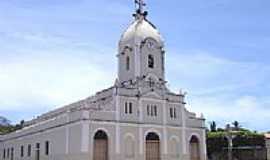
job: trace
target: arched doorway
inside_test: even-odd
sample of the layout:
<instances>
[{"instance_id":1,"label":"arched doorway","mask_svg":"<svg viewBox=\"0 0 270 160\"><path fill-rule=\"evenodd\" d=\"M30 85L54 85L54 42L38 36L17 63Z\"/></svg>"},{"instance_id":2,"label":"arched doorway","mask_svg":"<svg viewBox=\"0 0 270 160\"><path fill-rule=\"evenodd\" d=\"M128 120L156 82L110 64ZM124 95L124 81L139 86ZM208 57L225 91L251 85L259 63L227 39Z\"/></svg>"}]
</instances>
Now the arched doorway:
<instances>
[{"instance_id":1,"label":"arched doorway","mask_svg":"<svg viewBox=\"0 0 270 160\"><path fill-rule=\"evenodd\" d=\"M100 130L98 131L97 131L94 137L94 151L93 156L94 156L93 160L108 160L108 137L106 133L104 131Z\"/></svg>"},{"instance_id":2,"label":"arched doorway","mask_svg":"<svg viewBox=\"0 0 270 160\"><path fill-rule=\"evenodd\" d=\"M200 146L198 138L196 136L192 136L190 142L189 141L190 155L190 160L200 160Z\"/></svg>"},{"instance_id":3,"label":"arched doorway","mask_svg":"<svg viewBox=\"0 0 270 160\"><path fill-rule=\"evenodd\" d=\"M148 135L146 137L146 160L159 160L161 159L160 154L160 141L159 137L156 133L150 132L152 133L148 133Z\"/></svg>"}]
</instances>

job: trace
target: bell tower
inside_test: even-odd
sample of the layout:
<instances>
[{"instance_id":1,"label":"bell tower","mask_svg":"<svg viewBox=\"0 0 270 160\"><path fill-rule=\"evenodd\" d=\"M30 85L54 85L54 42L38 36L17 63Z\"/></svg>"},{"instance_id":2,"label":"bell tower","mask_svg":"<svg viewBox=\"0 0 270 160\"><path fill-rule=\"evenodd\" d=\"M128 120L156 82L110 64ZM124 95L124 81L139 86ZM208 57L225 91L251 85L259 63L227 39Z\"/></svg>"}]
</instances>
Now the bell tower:
<instances>
[{"instance_id":1,"label":"bell tower","mask_svg":"<svg viewBox=\"0 0 270 160\"><path fill-rule=\"evenodd\" d=\"M141 0L135 0L136 10L135 14L133 14L135 20L131 24L121 37L119 42L118 65L118 76L120 83L132 80L141 79L151 79L151 81L161 82L165 81L164 56L164 46L162 38L159 32L155 26L146 18L148 13L143 8L147 5Z\"/></svg>"}]
</instances>

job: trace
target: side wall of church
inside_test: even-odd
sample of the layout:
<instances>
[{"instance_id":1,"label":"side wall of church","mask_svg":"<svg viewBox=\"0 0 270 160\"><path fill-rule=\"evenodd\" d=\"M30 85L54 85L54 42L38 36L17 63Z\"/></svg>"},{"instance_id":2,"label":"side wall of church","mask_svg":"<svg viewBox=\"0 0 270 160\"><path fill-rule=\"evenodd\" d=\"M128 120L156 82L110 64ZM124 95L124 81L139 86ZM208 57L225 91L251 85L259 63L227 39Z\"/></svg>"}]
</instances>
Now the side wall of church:
<instances>
[{"instance_id":1,"label":"side wall of church","mask_svg":"<svg viewBox=\"0 0 270 160\"><path fill-rule=\"evenodd\" d=\"M45 144L47 140L50 144L50 146L53 146L53 148L49 148L49 151L50 155L54 155L55 156L60 155L65 153L65 148L66 144L65 133L66 133L65 128L56 128L58 129L43 131L45 132L40 132L33 135L29 135L19 138L13 139L3 142L2 156L1 158L3 158L4 151L3 151L5 148L6 155L6 159L11 159L12 155L12 148L14 151L13 153L14 159L29 160L34 160L37 149L37 145L40 145L40 158L46 160L51 158L51 156L46 156L45 153ZM31 145L31 154L32 155L28 156L28 146ZM20 151L23 150L23 153Z\"/></svg>"},{"instance_id":2,"label":"side wall of church","mask_svg":"<svg viewBox=\"0 0 270 160\"><path fill-rule=\"evenodd\" d=\"M86 156L81 154L83 151L89 149L85 146L83 137L89 132L89 127L85 127L85 126L80 120L80 118L83 118L86 113L82 111L71 113L61 115L58 120L56 119L41 123L35 126L27 127L23 129L5 136L3 136L3 140L0 144L0 160L13 160L19 159L22 160L35 160L35 159L39 150L40 160L50 160L54 159L59 160L67 160L71 159L74 160L83 158L87 159L88 155ZM48 156L46 153L47 147L48 149ZM48 147L45 146L48 142ZM5 159L4 156L4 151L5 153ZM57 121L60 119L62 121Z\"/></svg>"}]
</instances>

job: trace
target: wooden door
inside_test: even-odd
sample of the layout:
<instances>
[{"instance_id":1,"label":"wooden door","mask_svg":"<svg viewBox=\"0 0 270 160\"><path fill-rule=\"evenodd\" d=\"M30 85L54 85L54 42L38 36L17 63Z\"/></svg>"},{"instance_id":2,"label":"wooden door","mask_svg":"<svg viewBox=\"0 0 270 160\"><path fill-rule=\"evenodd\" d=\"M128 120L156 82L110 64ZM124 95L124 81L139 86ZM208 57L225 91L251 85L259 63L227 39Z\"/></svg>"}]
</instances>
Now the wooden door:
<instances>
[{"instance_id":1,"label":"wooden door","mask_svg":"<svg viewBox=\"0 0 270 160\"><path fill-rule=\"evenodd\" d=\"M108 154L108 139L107 134L103 131L101 130L97 132L94 137L94 145L93 160L107 160L109 159Z\"/></svg>"},{"instance_id":2,"label":"wooden door","mask_svg":"<svg viewBox=\"0 0 270 160\"><path fill-rule=\"evenodd\" d=\"M200 160L200 147L198 139L196 137L192 137L191 141L190 142L190 159L193 160Z\"/></svg>"},{"instance_id":3,"label":"wooden door","mask_svg":"<svg viewBox=\"0 0 270 160\"><path fill-rule=\"evenodd\" d=\"M146 160L160 160L160 145L159 140L147 140L146 145Z\"/></svg>"},{"instance_id":4,"label":"wooden door","mask_svg":"<svg viewBox=\"0 0 270 160\"><path fill-rule=\"evenodd\" d=\"M94 147L94 160L108 160L108 145L107 140L100 139L96 139L98 140L95 140Z\"/></svg>"}]
</instances>

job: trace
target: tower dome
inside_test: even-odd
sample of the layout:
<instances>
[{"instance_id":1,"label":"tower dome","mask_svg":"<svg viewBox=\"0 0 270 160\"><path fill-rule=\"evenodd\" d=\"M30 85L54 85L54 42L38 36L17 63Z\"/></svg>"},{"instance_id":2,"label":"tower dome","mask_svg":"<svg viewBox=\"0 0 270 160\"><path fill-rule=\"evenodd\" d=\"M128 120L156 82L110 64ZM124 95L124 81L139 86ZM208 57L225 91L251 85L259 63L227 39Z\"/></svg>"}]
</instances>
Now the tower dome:
<instances>
[{"instance_id":1,"label":"tower dome","mask_svg":"<svg viewBox=\"0 0 270 160\"><path fill-rule=\"evenodd\" d=\"M162 37L156 27L142 15L136 15L135 21L133 21L126 31L125 31L121 37L119 44L121 46L129 44L139 43L143 41L147 38L151 38L153 39L162 46L163 46L163 41Z\"/></svg>"}]
</instances>

